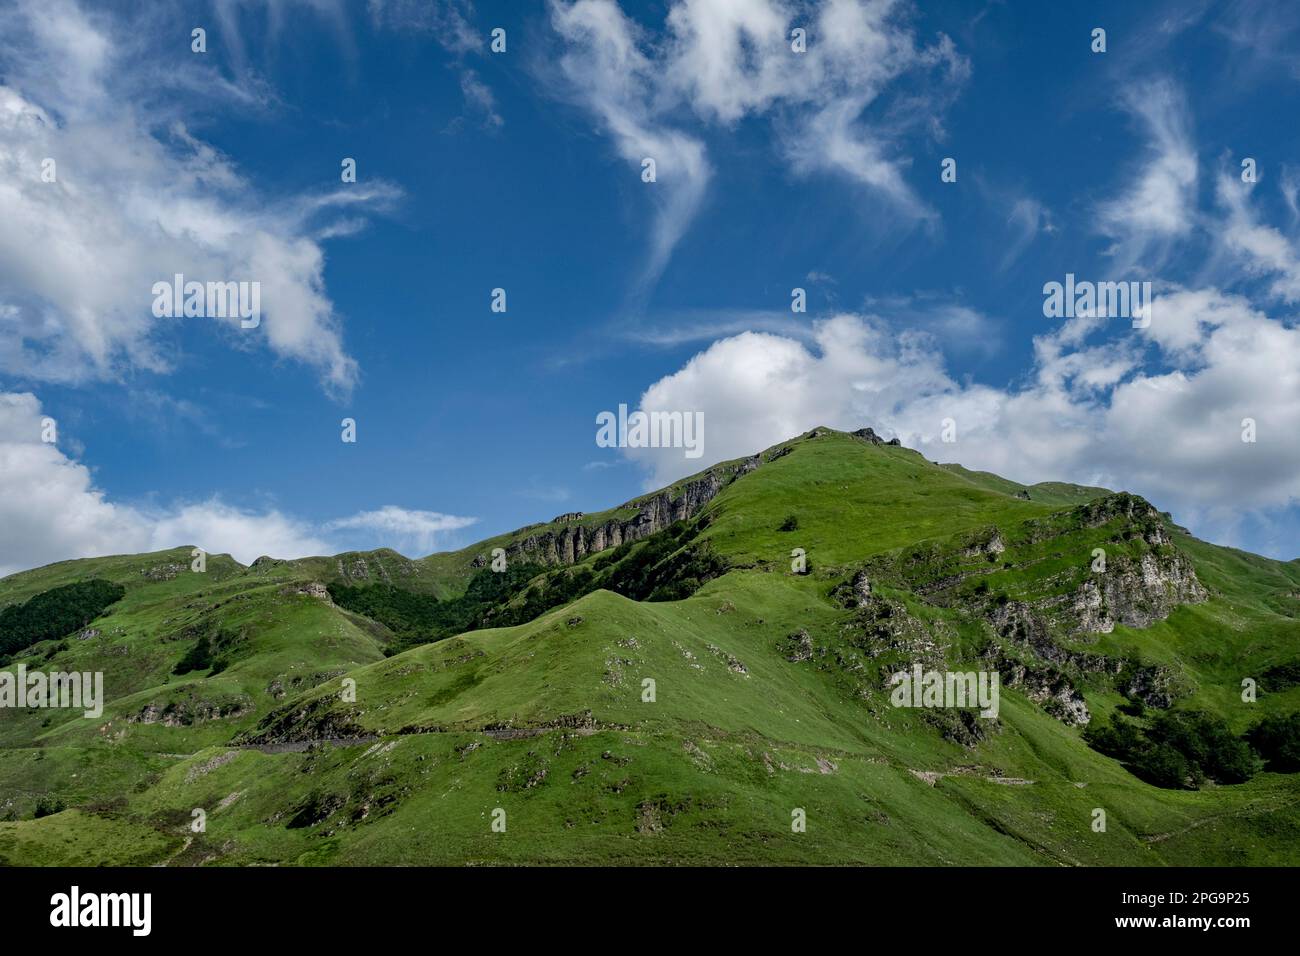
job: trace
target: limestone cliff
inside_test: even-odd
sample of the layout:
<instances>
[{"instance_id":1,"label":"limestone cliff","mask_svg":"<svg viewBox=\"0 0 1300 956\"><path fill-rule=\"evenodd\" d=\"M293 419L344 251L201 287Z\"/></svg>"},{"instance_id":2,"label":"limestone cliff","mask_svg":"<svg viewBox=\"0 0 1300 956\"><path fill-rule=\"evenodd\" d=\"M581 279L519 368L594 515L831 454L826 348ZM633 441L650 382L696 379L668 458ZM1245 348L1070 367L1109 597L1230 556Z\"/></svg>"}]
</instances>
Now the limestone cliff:
<instances>
[{"instance_id":1,"label":"limestone cliff","mask_svg":"<svg viewBox=\"0 0 1300 956\"><path fill-rule=\"evenodd\" d=\"M581 512L558 516L552 524L565 524L562 528L549 527L519 538L506 547L507 561L531 561L549 565L572 564L591 554L648 537L678 521L693 518L727 485L759 467L765 461L761 454L737 462L716 466L680 486L629 502L613 510L617 513L635 509L635 514L626 518L611 518L602 522L580 523L585 517ZM479 554L472 563L473 567L483 567L489 563L491 555ZM779 456L773 453L767 460Z\"/></svg>"}]
</instances>

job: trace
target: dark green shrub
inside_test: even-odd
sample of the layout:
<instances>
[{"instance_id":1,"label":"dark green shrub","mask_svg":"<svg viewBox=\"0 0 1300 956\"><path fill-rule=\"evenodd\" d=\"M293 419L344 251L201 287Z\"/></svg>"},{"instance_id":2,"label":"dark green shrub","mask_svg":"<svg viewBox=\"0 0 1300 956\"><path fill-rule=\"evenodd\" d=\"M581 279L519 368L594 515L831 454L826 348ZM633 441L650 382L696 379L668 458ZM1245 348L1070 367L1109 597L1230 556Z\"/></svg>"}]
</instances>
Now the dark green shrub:
<instances>
[{"instance_id":1,"label":"dark green shrub","mask_svg":"<svg viewBox=\"0 0 1300 956\"><path fill-rule=\"evenodd\" d=\"M1194 789L1199 782L1193 775L1191 766L1183 755L1175 748L1167 744L1161 744L1141 754L1135 759L1134 768L1136 775L1156 786L1171 789L1180 789L1190 786Z\"/></svg>"},{"instance_id":2,"label":"dark green shrub","mask_svg":"<svg viewBox=\"0 0 1300 956\"><path fill-rule=\"evenodd\" d=\"M1261 677L1261 689L1272 692L1278 692L1300 684L1300 660L1296 660L1273 666L1264 671Z\"/></svg>"},{"instance_id":3,"label":"dark green shrub","mask_svg":"<svg viewBox=\"0 0 1300 956\"><path fill-rule=\"evenodd\" d=\"M38 819L58 813L65 809L65 805L63 801L57 797L47 796L41 796L35 801L34 819Z\"/></svg>"},{"instance_id":4,"label":"dark green shrub","mask_svg":"<svg viewBox=\"0 0 1300 956\"><path fill-rule=\"evenodd\" d=\"M1246 739L1267 763L1267 770L1289 773L1300 771L1300 711L1285 715L1273 715L1264 718L1252 726L1246 733Z\"/></svg>"},{"instance_id":5,"label":"dark green shrub","mask_svg":"<svg viewBox=\"0 0 1300 956\"><path fill-rule=\"evenodd\" d=\"M179 675L196 671L209 669L213 663L211 648L211 643L209 638L206 634L201 636L174 667L173 674Z\"/></svg>"}]
</instances>

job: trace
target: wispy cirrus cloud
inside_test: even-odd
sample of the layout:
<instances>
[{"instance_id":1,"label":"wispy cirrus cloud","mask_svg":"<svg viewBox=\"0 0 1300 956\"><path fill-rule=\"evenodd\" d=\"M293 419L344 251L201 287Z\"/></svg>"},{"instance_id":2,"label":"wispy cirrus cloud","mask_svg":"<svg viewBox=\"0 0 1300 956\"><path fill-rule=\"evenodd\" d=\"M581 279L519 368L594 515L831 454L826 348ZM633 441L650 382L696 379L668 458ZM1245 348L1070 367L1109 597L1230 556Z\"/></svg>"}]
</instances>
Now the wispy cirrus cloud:
<instances>
[{"instance_id":1,"label":"wispy cirrus cloud","mask_svg":"<svg viewBox=\"0 0 1300 956\"><path fill-rule=\"evenodd\" d=\"M458 72L460 89L469 114L477 119L484 129L495 130L504 126L504 119L499 113L495 95L478 71L468 65L470 55L483 53L488 47L488 33L475 25L476 10L471 0L368 0L368 9L371 22L376 29L405 32L413 32L433 38L452 58L451 67ZM453 127L460 127L464 121L459 118Z\"/></svg>"},{"instance_id":2,"label":"wispy cirrus cloud","mask_svg":"<svg viewBox=\"0 0 1300 956\"><path fill-rule=\"evenodd\" d=\"M1172 242L1186 237L1196 225L1197 154L1191 135L1191 119L1184 94L1172 80L1163 77L1132 85L1122 93L1121 104L1147 136L1147 154L1140 166L1125 171L1131 182L1119 195L1102 203L1097 210L1101 232L1114 241L1109 251L1123 272L1142 262L1148 267L1158 266L1167 255Z\"/></svg>"},{"instance_id":3,"label":"wispy cirrus cloud","mask_svg":"<svg viewBox=\"0 0 1300 956\"><path fill-rule=\"evenodd\" d=\"M906 180L907 157L898 150L897 139L911 127L923 125L930 136L942 131L937 117L964 82L970 66L944 35L928 46L920 46L906 20L908 5L895 1L832 0L813 7L763 0L742 4L680 0L670 5L662 32L653 34L624 14L614 0L551 0L551 23L561 41L558 91L588 109L626 162L639 165L646 157L656 160L658 178L650 195L656 209L642 285L655 281L703 204L713 173L704 138L710 128L728 128L751 116L770 120L775 146L792 170L802 174L831 173L858 183L910 223L934 217ZM867 119L892 85L905 75L939 77L929 90L904 94L908 107ZM792 50L791 30L804 29L807 39L805 52Z\"/></svg>"}]
</instances>

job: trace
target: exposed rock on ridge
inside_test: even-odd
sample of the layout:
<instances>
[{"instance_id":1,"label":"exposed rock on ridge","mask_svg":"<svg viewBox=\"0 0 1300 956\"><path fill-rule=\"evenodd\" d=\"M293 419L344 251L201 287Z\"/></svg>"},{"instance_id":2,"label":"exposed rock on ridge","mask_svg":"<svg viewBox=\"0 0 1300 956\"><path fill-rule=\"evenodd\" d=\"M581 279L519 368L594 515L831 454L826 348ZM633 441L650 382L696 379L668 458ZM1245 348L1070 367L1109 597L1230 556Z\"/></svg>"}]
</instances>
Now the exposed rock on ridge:
<instances>
[{"instance_id":1,"label":"exposed rock on ridge","mask_svg":"<svg viewBox=\"0 0 1300 956\"><path fill-rule=\"evenodd\" d=\"M548 530L530 535L506 547L507 560L528 560L548 564L573 564L590 554L648 537L679 521L695 517L726 485L759 467L764 462L763 455L755 455L738 463L717 466L682 486L675 496L667 490L646 498L636 499L615 510L637 507L637 513L628 519L610 519L602 524L591 526L572 524L560 530ZM490 561L487 555L478 555L472 563L472 567L483 567ZM571 521L581 517L580 513L559 516L556 521ZM775 453L766 460L779 457Z\"/></svg>"}]
</instances>

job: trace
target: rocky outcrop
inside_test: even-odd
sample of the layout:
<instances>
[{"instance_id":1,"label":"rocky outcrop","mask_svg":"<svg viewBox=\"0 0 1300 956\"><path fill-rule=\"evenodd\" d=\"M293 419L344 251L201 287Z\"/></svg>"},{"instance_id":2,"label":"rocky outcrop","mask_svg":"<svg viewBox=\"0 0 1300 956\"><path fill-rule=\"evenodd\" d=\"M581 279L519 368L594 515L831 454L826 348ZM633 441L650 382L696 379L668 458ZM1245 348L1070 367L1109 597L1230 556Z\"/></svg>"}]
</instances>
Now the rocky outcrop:
<instances>
[{"instance_id":1,"label":"rocky outcrop","mask_svg":"<svg viewBox=\"0 0 1300 956\"><path fill-rule=\"evenodd\" d=\"M850 433L854 436L874 445L881 445L900 446L902 442L897 438L886 440L877 435L872 428L866 427Z\"/></svg>"},{"instance_id":2,"label":"rocky outcrop","mask_svg":"<svg viewBox=\"0 0 1300 956\"><path fill-rule=\"evenodd\" d=\"M1104 573L1100 573L1082 583L1070 607L1079 631L1109 633L1117 623L1141 629L1164 619L1179 605L1205 602L1208 592L1199 581L1190 562L1178 551L1171 550L1166 553L1147 552L1136 561L1125 559L1112 562Z\"/></svg>"},{"instance_id":3,"label":"rocky outcrop","mask_svg":"<svg viewBox=\"0 0 1300 956\"><path fill-rule=\"evenodd\" d=\"M318 582L310 582L298 586L289 588L286 593L290 593L304 595L315 599L321 601L329 606L333 606L333 601L326 586Z\"/></svg>"},{"instance_id":4,"label":"rocky outcrop","mask_svg":"<svg viewBox=\"0 0 1300 956\"><path fill-rule=\"evenodd\" d=\"M871 599L871 585L867 574L864 570L858 572L853 578L851 586L851 592L857 607L866 607Z\"/></svg>"},{"instance_id":5,"label":"rocky outcrop","mask_svg":"<svg viewBox=\"0 0 1300 956\"><path fill-rule=\"evenodd\" d=\"M866 583L866 575L886 586L904 588L928 602L983 621L997 637L987 657L1002 675L1005 687L1016 687L1058 719L1075 726L1087 725L1091 716L1079 688L1097 683L1151 707L1167 708L1185 691L1175 669L1078 649L1078 643L1121 626L1143 629L1163 620L1181 606L1205 602L1209 597L1189 558L1173 543L1167 518L1139 496L1119 492L1047 516L1032 518L1006 530L991 527L928 543L871 562L851 580L835 590L846 606L872 612L874 630L887 623L880 646L896 645L923 653L930 649L910 638L907 622L885 617ZM1078 557L1045 573L1038 568L1072 554ZM1092 530L1105 528L1106 538Z\"/></svg>"},{"instance_id":6,"label":"rocky outcrop","mask_svg":"<svg viewBox=\"0 0 1300 956\"><path fill-rule=\"evenodd\" d=\"M336 571L341 582L349 586L368 584L386 584L400 586L400 582L394 579L408 577L418 573L418 568L414 562L395 552L382 550L374 552L354 552L338 555L335 559Z\"/></svg>"},{"instance_id":7,"label":"rocky outcrop","mask_svg":"<svg viewBox=\"0 0 1300 956\"><path fill-rule=\"evenodd\" d=\"M792 663L799 663L811 660L814 652L813 642L807 629L801 628L799 630L789 635L782 641L778 643L778 650L786 660Z\"/></svg>"},{"instance_id":8,"label":"rocky outcrop","mask_svg":"<svg viewBox=\"0 0 1300 956\"><path fill-rule=\"evenodd\" d=\"M1001 635L1032 646L1043 656L1052 642L1050 631L1057 631L1067 637L1112 632L1117 624L1135 628L1144 628L1165 619L1179 606L1204 602L1209 596L1191 564L1181 553L1171 548L1163 548L1158 551L1149 551L1136 558L1120 557L1112 560L1107 569L1082 580L1073 592L1029 602L1012 601L991 607L986 617Z\"/></svg>"},{"instance_id":9,"label":"rocky outcrop","mask_svg":"<svg viewBox=\"0 0 1300 956\"><path fill-rule=\"evenodd\" d=\"M1065 674L1051 667L1032 666L1002 657L998 659L998 669L1004 686L1021 690L1029 699L1039 705L1050 715L1070 726L1085 726L1091 721L1091 715L1084 697Z\"/></svg>"},{"instance_id":10,"label":"rocky outcrop","mask_svg":"<svg viewBox=\"0 0 1300 956\"><path fill-rule=\"evenodd\" d=\"M928 708L918 711L923 721L939 730L944 738L968 749L972 749L992 734L1000 731L1000 722L998 718L982 718L974 710L959 708Z\"/></svg>"},{"instance_id":11,"label":"rocky outcrop","mask_svg":"<svg viewBox=\"0 0 1300 956\"><path fill-rule=\"evenodd\" d=\"M159 724L169 728L186 727L214 720L238 718L252 711L254 703L247 696L240 696L219 700L185 700L175 701L161 706L156 703L148 703L137 713L128 717L128 723Z\"/></svg>"},{"instance_id":12,"label":"rocky outcrop","mask_svg":"<svg viewBox=\"0 0 1300 956\"><path fill-rule=\"evenodd\" d=\"M141 573L143 577L152 582L159 582L172 580L183 571L187 569L187 565L178 563L170 563L142 570Z\"/></svg>"},{"instance_id":13,"label":"rocky outcrop","mask_svg":"<svg viewBox=\"0 0 1300 956\"><path fill-rule=\"evenodd\" d=\"M1122 668L1122 673L1117 685L1121 693L1131 700L1141 701L1146 706L1163 709L1170 708L1179 694L1175 674L1167 668L1153 665L1130 665Z\"/></svg>"},{"instance_id":14,"label":"rocky outcrop","mask_svg":"<svg viewBox=\"0 0 1300 956\"><path fill-rule=\"evenodd\" d=\"M762 456L757 455L735 464L718 466L679 487L675 495L671 488L649 497L635 500L615 510L620 511L635 507L637 512L630 518L614 518L595 525L572 524L584 516L579 512L559 516L553 523L567 523L568 527L538 531L512 542L506 549L507 561L532 561L550 565L573 564L594 553L648 537L676 522L694 517L727 485L757 468L764 462ZM473 568L486 566L491 559L486 555L477 555L472 564Z\"/></svg>"},{"instance_id":15,"label":"rocky outcrop","mask_svg":"<svg viewBox=\"0 0 1300 956\"><path fill-rule=\"evenodd\" d=\"M995 558L1006 550L1006 542L998 528L992 527L963 549L961 553L963 557L978 557Z\"/></svg>"},{"instance_id":16,"label":"rocky outcrop","mask_svg":"<svg viewBox=\"0 0 1300 956\"><path fill-rule=\"evenodd\" d=\"M920 663L925 670L944 668L946 644L941 644L936 632L924 622L911 615L902 603L869 594L858 607L848 631L850 645L865 653L869 659L880 659L895 664L911 665ZM887 673L882 673L882 687L888 687L890 677L894 671L886 668Z\"/></svg>"}]
</instances>

